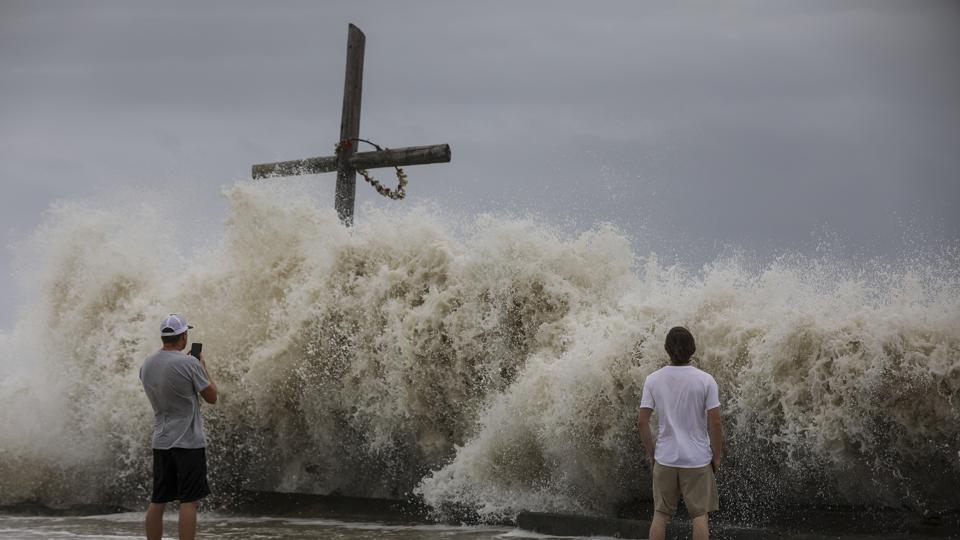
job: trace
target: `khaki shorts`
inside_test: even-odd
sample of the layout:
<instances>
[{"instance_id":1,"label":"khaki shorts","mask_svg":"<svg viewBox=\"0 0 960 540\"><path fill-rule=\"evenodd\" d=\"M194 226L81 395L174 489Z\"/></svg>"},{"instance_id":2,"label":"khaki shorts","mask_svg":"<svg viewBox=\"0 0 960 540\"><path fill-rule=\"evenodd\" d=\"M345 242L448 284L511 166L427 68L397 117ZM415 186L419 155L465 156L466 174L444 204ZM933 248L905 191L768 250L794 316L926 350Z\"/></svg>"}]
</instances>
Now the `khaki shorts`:
<instances>
[{"instance_id":1,"label":"khaki shorts","mask_svg":"<svg viewBox=\"0 0 960 540\"><path fill-rule=\"evenodd\" d=\"M671 515L676 511L677 503L681 495L691 518L710 512L719 510L719 500L715 476L711 465L698 468L680 468L666 466L656 463L653 470L653 495L656 511Z\"/></svg>"}]
</instances>

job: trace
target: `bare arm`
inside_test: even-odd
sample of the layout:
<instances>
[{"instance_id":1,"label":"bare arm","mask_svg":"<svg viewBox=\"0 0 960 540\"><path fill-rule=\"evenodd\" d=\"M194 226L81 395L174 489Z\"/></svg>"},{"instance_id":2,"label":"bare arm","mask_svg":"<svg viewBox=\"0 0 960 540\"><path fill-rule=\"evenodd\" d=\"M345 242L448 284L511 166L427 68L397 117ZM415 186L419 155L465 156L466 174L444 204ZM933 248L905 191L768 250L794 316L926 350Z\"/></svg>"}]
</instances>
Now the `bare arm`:
<instances>
[{"instance_id":1,"label":"bare arm","mask_svg":"<svg viewBox=\"0 0 960 540\"><path fill-rule=\"evenodd\" d=\"M655 464L655 443L649 425L649 421L652 413L652 409L646 408L640 408L638 419L638 428L643 446L647 451L651 464Z\"/></svg>"},{"instance_id":2,"label":"bare arm","mask_svg":"<svg viewBox=\"0 0 960 540\"><path fill-rule=\"evenodd\" d=\"M202 368L207 379L210 383L207 387L200 391L200 394L204 401L210 404L215 404L218 397L217 388L215 383L209 373L205 364L202 353L200 353L199 361Z\"/></svg>"},{"instance_id":3,"label":"bare arm","mask_svg":"<svg viewBox=\"0 0 960 540\"><path fill-rule=\"evenodd\" d=\"M707 411L708 421L708 431L713 455L711 463L715 472L719 471L723 448L723 429L721 416L719 406Z\"/></svg>"}]
</instances>

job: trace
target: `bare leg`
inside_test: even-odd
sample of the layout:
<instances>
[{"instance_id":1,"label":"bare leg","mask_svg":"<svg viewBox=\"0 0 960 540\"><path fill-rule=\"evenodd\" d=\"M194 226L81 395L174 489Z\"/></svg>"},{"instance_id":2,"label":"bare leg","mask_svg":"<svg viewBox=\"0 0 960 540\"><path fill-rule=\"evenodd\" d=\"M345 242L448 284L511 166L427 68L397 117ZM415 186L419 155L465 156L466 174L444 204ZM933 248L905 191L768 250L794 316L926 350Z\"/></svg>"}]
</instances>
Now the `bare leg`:
<instances>
[{"instance_id":1,"label":"bare leg","mask_svg":"<svg viewBox=\"0 0 960 540\"><path fill-rule=\"evenodd\" d=\"M708 512L697 517L693 518L693 540L708 540L709 536L708 517Z\"/></svg>"},{"instance_id":2,"label":"bare leg","mask_svg":"<svg viewBox=\"0 0 960 540\"><path fill-rule=\"evenodd\" d=\"M162 536L163 522L163 516L165 508L165 503L150 503L145 518L145 529L147 540L161 540Z\"/></svg>"},{"instance_id":3,"label":"bare leg","mask_svg":"<svg viewBox=\"0 0 960 540\"><path fill-rule=\"evenodd\" d=\"M664 540L667 524L671 516L665 513L655 511L649 532L649 540Z\"/></svg>"},{"instance_id":4,"label":"bare leg","mask_svg":"<svg viewBox=\"0 0 960 540\"><path fill-rule=\"evenodd\" d=\"M179 518L178 527L180 540L194 540L196 531L197 513L197 501L181 503L179 509Z\"/></svg>"}]
</instances>

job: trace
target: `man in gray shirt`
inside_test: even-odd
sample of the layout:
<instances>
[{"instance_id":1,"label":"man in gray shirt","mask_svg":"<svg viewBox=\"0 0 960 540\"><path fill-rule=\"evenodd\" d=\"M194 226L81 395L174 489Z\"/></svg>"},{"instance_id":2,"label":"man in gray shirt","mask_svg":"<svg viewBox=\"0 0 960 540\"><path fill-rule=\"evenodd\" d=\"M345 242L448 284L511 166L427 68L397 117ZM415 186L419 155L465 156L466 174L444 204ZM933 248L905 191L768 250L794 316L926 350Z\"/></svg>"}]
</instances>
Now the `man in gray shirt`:
<instances>
[{"instance_id":1,"label":"man in gray shirt","mask_svg":"<svg viewBox=\"0 0 960 540\"><path fill-rule=\"evenodd\" d=\"M153 439L153 488L151 500L145 519L145 527L148 540L160 540L162 536L163 518L166 503L179 499L179 538L193 540L196 532L196 516L198 501L210 493L206 477L205 438L198 394L208 403L213 404L217 399L217 389L207 370L202 353L196 358L182 352L188 342L188 326L184 317L177 314L171 314L161 322L162 349L146 358L140 370L140 378L155 415Z\"/></svg>"}]
</instances>

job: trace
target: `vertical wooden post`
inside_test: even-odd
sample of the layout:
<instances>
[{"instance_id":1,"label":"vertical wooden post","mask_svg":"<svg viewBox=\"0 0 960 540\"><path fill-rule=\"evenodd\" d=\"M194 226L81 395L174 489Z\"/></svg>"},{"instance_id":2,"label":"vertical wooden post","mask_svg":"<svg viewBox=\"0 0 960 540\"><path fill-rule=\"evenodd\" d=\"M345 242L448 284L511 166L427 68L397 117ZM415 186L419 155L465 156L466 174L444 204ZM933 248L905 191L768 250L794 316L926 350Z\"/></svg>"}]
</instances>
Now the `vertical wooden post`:
<instances>
[{"instance_id":1,"label":"vertical wooden post","mask_svg":"<svg viewBox=\"0 0 960 540\"><path fill-rule=\"evenodd\" d=\"M359 28L350 23L348 30L348 37L344 91L340 135L340 141L359 138L365 36ZM350 145L344 145L339 155L335 200L335 207L342 222L349 227L353 222L356 185L356 170L350 166L350 158L356 152L357 142L352 140Z\"/></svg>"}]
</instances>

